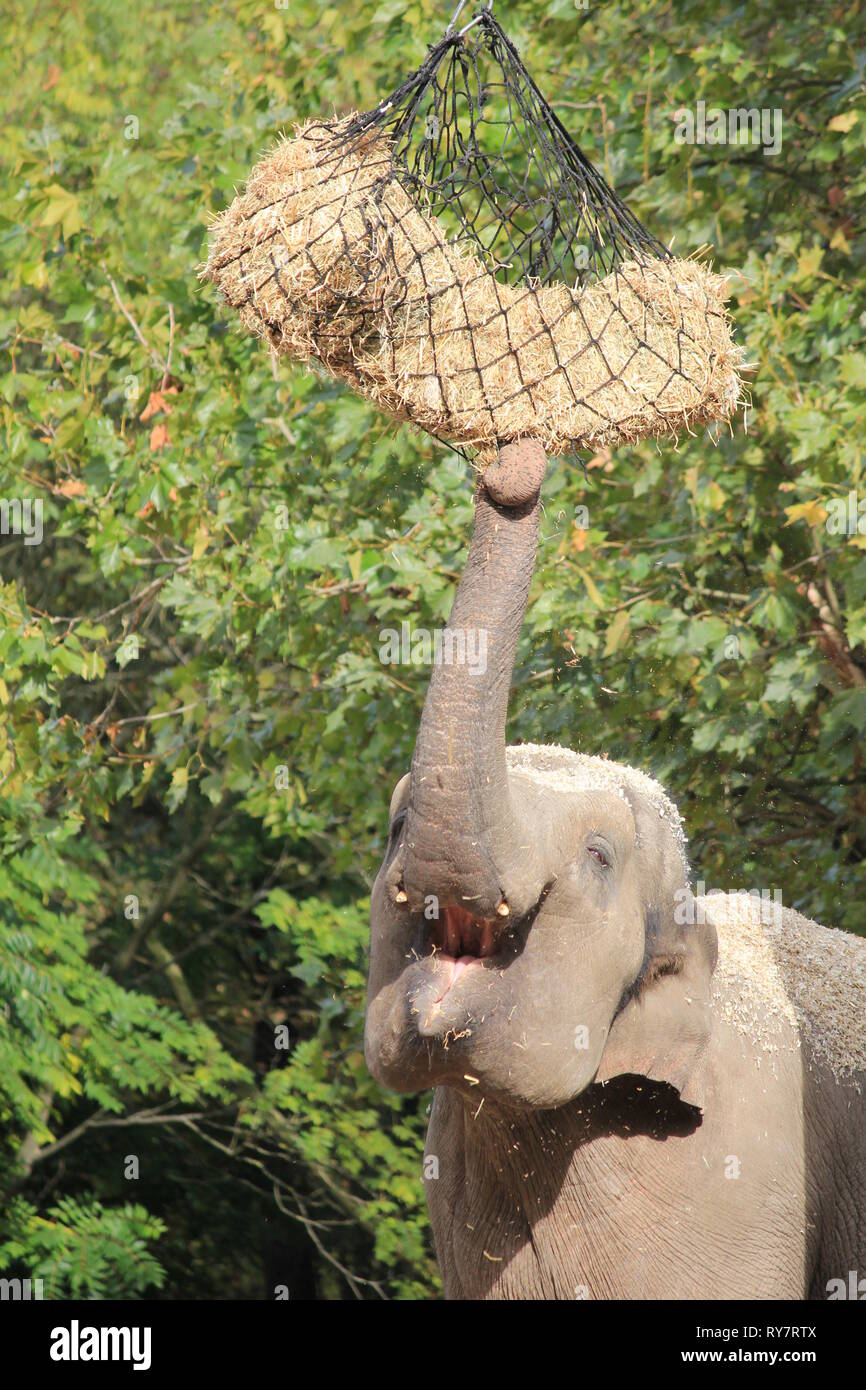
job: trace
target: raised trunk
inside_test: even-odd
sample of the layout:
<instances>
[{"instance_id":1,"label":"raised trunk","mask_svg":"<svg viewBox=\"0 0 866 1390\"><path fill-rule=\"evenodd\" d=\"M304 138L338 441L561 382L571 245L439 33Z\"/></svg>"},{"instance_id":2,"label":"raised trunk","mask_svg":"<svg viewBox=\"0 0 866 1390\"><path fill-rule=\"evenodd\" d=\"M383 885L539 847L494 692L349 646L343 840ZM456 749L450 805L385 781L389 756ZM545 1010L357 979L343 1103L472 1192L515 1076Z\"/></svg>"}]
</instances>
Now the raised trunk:
<instances>
[{"instance_id":1,"label":"raised trunk","mask_svg":"<svg viewBox=\"0 0 866 1390\"><path fill-rule=\"evenodd\" d=\"M459 905L478 919L521 914L533 907L542 886L530 835L523 830L509 790L505 758L505 726L512 671L537 551L541 480L545 461L540 446L524 443L520 452L523 504L504 506L494 501L491 492L512 502L522 491L514 486L514 455L505 455L477 487L475 524L467 562L443 639L443 660L433 668L412 763L403 851L395 865L411 909L418 910L431 894L443 905Z\"/></svg>"}]
</instances>

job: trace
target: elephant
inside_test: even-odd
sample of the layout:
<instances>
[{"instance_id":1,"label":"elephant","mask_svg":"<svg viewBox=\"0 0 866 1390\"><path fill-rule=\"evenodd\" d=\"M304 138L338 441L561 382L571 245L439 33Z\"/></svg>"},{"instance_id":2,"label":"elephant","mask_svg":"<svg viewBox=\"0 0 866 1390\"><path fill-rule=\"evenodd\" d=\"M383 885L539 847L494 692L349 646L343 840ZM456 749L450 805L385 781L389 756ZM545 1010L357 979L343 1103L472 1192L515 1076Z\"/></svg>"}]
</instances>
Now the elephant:
<instances>
[{"instance_id":1,"label":"elephant","mask_svg":"<svg viewBox=\"0 0 866 1390\"><path fill-rule=\"evenodd\" d=\"M373 888L365 1044L367 1067L382 1085L399 1092L434 1091L424 1158L426 1194L445 1296L450 1299L819 1299L866 1294L866 1196L866 941L751 895L695 894L680 813L657 781L635 768L557 747L506 746L505 726L513 666L536 556L544 453L527 442L511 447L477 483L473 537L449 622L452 633L486 631L486 669L444 662L433 668L411 765L392 794L387 850Z\"/></svg>"}]
</instances>

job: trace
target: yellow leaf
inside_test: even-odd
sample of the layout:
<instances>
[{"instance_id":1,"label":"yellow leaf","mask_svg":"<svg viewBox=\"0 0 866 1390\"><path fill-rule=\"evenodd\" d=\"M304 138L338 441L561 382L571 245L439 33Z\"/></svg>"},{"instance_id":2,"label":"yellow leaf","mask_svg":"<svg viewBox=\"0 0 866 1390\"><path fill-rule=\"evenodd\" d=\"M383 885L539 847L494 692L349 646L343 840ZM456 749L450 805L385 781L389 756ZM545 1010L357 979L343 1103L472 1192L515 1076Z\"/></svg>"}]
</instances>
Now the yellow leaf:
<instances>
[{"instance_id":1,"label":"yellow leaf","mask_svg":"<svg viewBox=\"0 0 866 1390\"><path fill-rule=\"evenodd\" d=\"M827 509L821 501L814 499L803 503L797 504L784 508L785 515L789 518L785 526L791 525L801 520L805 520L810 527L818 526L825 520L828 514Z\"/></svg>"},{"instance_id":2,"label":"yellow leaf","mask_svg":"<svg viewBox=\"0 0 866 1390\"><path fill-rule=\"evenodd\" d=\"M830 243L830 249L840 251L844 254L850 254L851 247L841 227L834 233Z\"/></svg>"},{"instance_id":3,"label":"yellow leaf","mask_svg":"<svg viewBox=\"0 0 866 1390\"><path fill-rule=\"evenodd\" d=\"M193 559L198 561L206 551L210 540L210 533L206 526L200 526L195 533L193 548Z\"/></svg>"},{"instance_id":4,"label":"yellow leaf","mask_svg":"<svg viewBox=\"0 0 866 1390\"><path fill-rule=\"evenodd\" d=\"M592 601L598 608L603 609L605 605L604 600L593 580L587 572L581 567L577 567L579 573L583 579L590 597Z\"/></svg>"},{"instance_id":5,"label":"yellow leaf","mask_svg":"<svg viewBox=\"0 0 866 1390\"><path fill-rule=\"evenodd\" d=\"M823 256L823 249L817 244L810 248L803 250L798 257L796 280L808 280L816 274L820 266Z\"/></svg>"},{"instance_id":6,"label":"yellow leaf","mask_svg":"<svg viewBox=\"0 0 866 1390\"><path fill-rule=\"evenodd\" d=\"M53 1080L55 1089L60 1096L64 1098L68 1098L73 1095L78 1095L82 1093L82 1085L76 1078L65 1073L55 1071Z\"/></svg>"},{"instance_id":7,"label":"yellow leaf","mask_svg":"<svg viewBox=\"0 0 866 1390\"><path fill-rule=\"evenodd\" d=\"M360 578L362 557L362 552L358 551L348 557L348 565L353 581L358 582Z\"/></svg>"},{"instance_id":8,"label":"yellow leaf","mask_svg":"<svg viewBox=\"0 0 866 1390\"><path fill-rule=\"evenodd\" d=\"M31 286L36 289L43 289L48 280L48 274L46 266L44 262L40 261L28 271L22 274L22 279L24 283Z\"/></svg>"},{"instance_id":9,"label":"yellow leaf","mask_svg":"<svg viewBox=\"0 0 866 1390\"><path fill-rule=\"evenodd\" d=\"M827 129L846 133L851 130L858 118L858 112L853 110L844 114L833 117L829 122Z\"/></svg>"},{"instance_id":10,"label":"yellow leaf","mask_svg":"<svg viewBox=\"0 0 866 1390\"><path fill-rule=\"evenodd\" d=\"M49 199L42 218L42 226L52 226L61 223L63 236L67 239L81 229L82 224L80 216L78 200L75 195L56 183L47 187L45 191Z\"/></svg>"},{"instance_id":11,"label":"yellow leaf","mask_svg":"<svg viewBox=\"0 0 866 1390\"><path fill-rule=\"evenodd\" d=\"M616 615L607 630L604 652L604 656L610 656L620 647L628 632L630 624L630 618L628 610L620 610Z\"/></svg>"}]
</instances>

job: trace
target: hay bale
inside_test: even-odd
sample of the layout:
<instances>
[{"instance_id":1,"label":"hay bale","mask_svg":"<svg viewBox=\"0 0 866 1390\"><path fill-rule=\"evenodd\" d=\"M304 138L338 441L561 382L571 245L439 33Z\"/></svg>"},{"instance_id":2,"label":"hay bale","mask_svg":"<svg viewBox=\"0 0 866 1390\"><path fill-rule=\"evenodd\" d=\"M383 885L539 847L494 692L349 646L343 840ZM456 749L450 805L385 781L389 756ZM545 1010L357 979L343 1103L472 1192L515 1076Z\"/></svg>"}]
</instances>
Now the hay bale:
<instances>
[{"instance_id":1,"label":"hay bale","mask_svg":"<svg viewBox=\"0 0 866 1390\"><path fill-rule=\"evenodd\" d=\"M549 455L664 435L730 416L739 398L738 349L731 341L724 279L691 260L630 260L580 292L562 284L502 283L467 246L449 242L436 218L420 210L393 176L389 142L381 134L341 146L338 127L309 124L281 143L252 171L246 189L214 223L204 279L212 280L249 330L298 361L317 360L394 416L488 457L500 443L529 436L539 439Z\"/></svg>"}]
</instances>

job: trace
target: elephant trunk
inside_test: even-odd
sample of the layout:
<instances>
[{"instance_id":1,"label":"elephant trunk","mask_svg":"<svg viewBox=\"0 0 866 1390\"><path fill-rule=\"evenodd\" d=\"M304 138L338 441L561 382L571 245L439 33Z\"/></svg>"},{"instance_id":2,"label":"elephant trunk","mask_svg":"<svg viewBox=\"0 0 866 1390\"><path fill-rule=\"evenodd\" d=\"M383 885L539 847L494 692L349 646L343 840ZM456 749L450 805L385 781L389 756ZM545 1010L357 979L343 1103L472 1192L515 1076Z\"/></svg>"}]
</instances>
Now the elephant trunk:
<instances>
[{"instance_id":1,"label":"elephant trunk","mask_svg":"<svg viewBox=\"0 0 866 1390\"><path fill-rule=\"evenodd\" d=\"M506 769L505 727L512 671L537 551L541 483L546 462L542 448L530 440L519 445L507 446L477 487L475 524L467 562L442 643L442 659L433 669L411 767L407 818L401 852L394 860L392 890L396 898L417 911L434 896L439 904L461 909L476 919L495 920L524 914L537 902L542 868L513 803Z\"/></svg>"}]
</instances>

